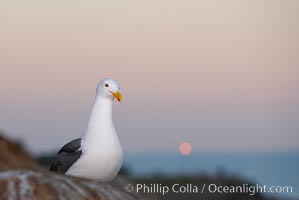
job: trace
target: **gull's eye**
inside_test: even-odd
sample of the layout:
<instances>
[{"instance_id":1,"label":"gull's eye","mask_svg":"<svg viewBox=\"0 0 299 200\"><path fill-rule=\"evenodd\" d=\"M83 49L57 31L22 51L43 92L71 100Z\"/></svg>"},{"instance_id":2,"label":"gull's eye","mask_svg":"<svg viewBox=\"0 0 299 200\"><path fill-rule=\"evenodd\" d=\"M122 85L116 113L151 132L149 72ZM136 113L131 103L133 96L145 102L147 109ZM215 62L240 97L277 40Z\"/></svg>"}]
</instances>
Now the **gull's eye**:
<instances>
[{"instance_id":1,"label":"gull's eye","mask_svg":"<svg viewBox=\"0 0 299 200\"><path fill-rule=\"evenodd\" d=\"M106 82L105 87L109 87L109 83L108 85Z\"/></svg>"}]
</instances>

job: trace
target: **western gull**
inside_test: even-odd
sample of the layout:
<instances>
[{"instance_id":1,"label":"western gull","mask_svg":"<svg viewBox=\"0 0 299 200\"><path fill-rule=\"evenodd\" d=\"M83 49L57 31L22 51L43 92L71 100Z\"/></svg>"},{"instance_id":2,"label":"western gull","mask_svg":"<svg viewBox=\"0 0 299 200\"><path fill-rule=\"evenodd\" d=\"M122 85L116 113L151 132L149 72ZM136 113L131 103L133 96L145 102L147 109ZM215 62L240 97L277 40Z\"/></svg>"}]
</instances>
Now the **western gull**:
<instances>
[{"instance_id":1,"label":"western gull","mask_svg":"<svg viewBox=\"0 0 299 200\"><path fill-rule=\"evenodd\" d=\"M61 173L68 175L98 180L102 182L109 182L113 180L118 173L122 164L123 158L123 152L116 132L112 120L112 104L114 99L118 99L119 103L122 99L121 93L119 92L120 88L119 83L112 79L108 78L100 81L97 87L95 102L92 109L86 131L81 137L73 140L63 146L58 152L50 167L50 171Z\"/></svg>"}]
</instances>

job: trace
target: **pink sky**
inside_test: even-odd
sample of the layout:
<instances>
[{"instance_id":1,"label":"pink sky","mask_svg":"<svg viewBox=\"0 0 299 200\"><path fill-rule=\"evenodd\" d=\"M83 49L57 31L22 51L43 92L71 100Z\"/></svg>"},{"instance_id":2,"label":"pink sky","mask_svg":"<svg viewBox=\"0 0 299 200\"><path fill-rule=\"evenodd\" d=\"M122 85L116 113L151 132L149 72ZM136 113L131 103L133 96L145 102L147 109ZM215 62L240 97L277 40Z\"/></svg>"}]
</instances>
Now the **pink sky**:
<instances>
[{"instance_id":1,"label":"pink sky","mask_svg":"<svg viewBox=\"0 0 299 200\"><path fill-rule=\"evenodd\" d=\"M297 24L299 3L295 1L252 1L248 2L232 1L154 1L147 2L131 1L98 2L94 1L42 1L32 0L26 1L1 1L0 12L1 35L0 40L0 93L0 128L12 137L24 139L29 148L34 152L53 150L68 140L79 136L84 130L93 101L96 84L101 78L112 77L120 82L125 102L115 105L114 113L115 123L125 151L168 151L177 150L181 141L187 141L192 143L194 151L225 150L277 150L298 149L298 124L299 110L298 103L299 67L299 24Z\"/></svg>"}]
</instances>

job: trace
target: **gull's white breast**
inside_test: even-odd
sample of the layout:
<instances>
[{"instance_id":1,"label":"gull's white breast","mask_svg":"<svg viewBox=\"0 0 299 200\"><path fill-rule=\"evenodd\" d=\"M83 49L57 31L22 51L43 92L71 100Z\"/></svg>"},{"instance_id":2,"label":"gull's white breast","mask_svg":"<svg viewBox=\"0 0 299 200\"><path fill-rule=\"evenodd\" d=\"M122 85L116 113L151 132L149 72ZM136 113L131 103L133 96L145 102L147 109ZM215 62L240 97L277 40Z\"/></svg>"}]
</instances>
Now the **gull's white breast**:
<instances>
[{"instance_id":1,"label":"gull's white breast","mask_svg":"<svg viewBox=\"0 0 299 200\"><path fill-rule=\"evenodd\" d=\"M117 136L113 130L113 133L105 134L106 137L98 138L94 139L88 138L82 140L82 155L66 173L73 176L77 176L82 177L99 180L99 181L108 182L114 179L118 173L122 165L123 159L123 152Z\"/></svg>"}]
</instances>

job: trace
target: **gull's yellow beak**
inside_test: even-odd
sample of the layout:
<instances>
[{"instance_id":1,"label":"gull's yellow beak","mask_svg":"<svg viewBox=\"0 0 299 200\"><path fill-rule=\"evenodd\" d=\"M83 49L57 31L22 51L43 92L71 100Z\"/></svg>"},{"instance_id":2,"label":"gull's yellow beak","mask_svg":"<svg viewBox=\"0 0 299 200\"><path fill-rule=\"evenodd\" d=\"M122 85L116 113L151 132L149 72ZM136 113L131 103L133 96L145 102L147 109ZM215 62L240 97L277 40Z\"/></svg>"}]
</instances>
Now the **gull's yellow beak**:
<instances>
[{"instance_id":1,"label":"gull's yellow beak","mask_svg":"<svg viewBox=\"0 0 299 200\"><path fill-rule=\"evenodd\" d=\"M116 92L111 92L114 97L120 102L121 102L122 98L122 96L120 92L118 91Z\"/></svg>"}]
</instances>

